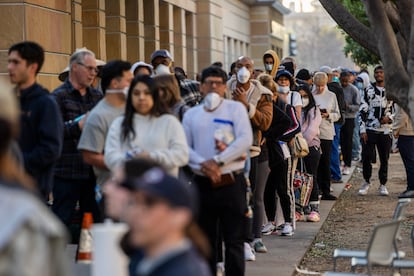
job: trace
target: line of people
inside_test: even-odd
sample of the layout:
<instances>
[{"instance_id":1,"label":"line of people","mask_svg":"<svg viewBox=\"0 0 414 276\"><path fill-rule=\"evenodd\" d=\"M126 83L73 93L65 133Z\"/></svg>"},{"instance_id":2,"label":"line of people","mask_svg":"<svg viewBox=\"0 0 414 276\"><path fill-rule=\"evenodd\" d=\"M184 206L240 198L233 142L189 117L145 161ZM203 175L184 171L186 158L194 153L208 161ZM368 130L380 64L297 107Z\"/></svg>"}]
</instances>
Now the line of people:
<instances>
[{"instance_id":1,"label":"line of people","mask_svg":"<svg viewBox=\"0 0 414 276\"><path fill-rule=\"evenodd\" d=\"M354 81L352 72L342 70L336 82L334 72L329 66L323 66L311 76L308 70L300 69L295 78L296 62L291 56L281 60L273 50L266 51L263 57L264 73L255 76L255 65L251 58L242 55L234 64L234 73L229 76L217 63L201 71L200 82L188 79L183 68L173 67L173 58L167 50L157 50L150 56L151 64L139 62L132 65L127 61L113 60L98 68L94 52L84 48L76 51L70 56L67 79L50 94L35 81L44 61L44 51L36 42L21 42L9 48L8 68L10 79L16 86L22 112L18 144L22 153L21 163L36 182L41 199L46 202L53 196L52 210L69 229L78 204L81 213L92 212L96 223L108 217L129 223L130 231L125 239L124 249L131 257L131 275L152 275L174 269L186 275L214 275L220 262L227 275L244 275L246 260L254 260L256 252L268 252L261 235L279 234L283 236L293 236L298 219L319 222L319 200L336 200L331 191L331 182L341 181L341 173L350 174L356 119L362 142L362 156L365 182L359 191L361 196L368 193L376 144L380 161L380 195L386 195L387 165L391 144L392 123L407 122L401 110L395 115L392 109L394 104L385 98L382 66L377 66L374 71L376 82L371 84L363 72ZM294 154L294 139L301 132L309 147L309 154L300 162L314 180L309 202L304 206L298 206L293 185L298 159ZM412 148L412 140L403 140L412 133L407 123L400 123L396 135L403 137L399 143L400 148ZM404 196L414 196L414 185L409 184ZM404 151L402 160L412 160L410 151ZM410 161L405 162L411 184ZM102 200L96 200L100 189L104 191ZM344 167L340 166L340 151L343 157ZM198 264L189 267L187 262ZM100 82L94 84L99 75Z\"/></svg>"}]
</instances>

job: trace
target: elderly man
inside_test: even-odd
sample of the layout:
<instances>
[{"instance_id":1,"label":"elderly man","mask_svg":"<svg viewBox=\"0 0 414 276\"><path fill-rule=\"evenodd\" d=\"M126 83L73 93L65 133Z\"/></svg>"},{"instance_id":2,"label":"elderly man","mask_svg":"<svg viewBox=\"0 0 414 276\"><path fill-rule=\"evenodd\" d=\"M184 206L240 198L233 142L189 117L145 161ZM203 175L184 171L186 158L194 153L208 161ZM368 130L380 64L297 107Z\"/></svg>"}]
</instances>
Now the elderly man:
<instances>
[{"instance_id":1,"label":"elderly man","mask_svg":"<svg viewBox=\"0 0 414 276\"><path fill-rule=\"evenodd\" d=\"M62 118L64 122L64 140L62 154L56 165L54 177L54 185L53 189L54 201L52 209L59 218L69 227L77 201L79 201L81 213L86 212L93 212L95 221L99 221L100 217L99 210L95 200L95 190L96 180L91 166L83 162L81 154L77 149L77 145L81 135L88 113L103 97L102 93L91 87L98 71L94 53L86 49L82 49L75 52L70 58L69 67L70 67L69 76L64 83L53 91L53 95L60 108Z\"/></svg>"},{"instance_id":2,"label":"elderly man","mask_svg":"<svg viewBox=\"0 0 414 276\"><path fill-rule=\"evenodd\" d=\"M226 275L244 275L245 267L243 245L245 238L247 205L246 200L246 180L244 175L245 155L252 143L253 134L245 106L238 102L224 99L226 88L227 75L221 68L213 66L203 70L201 77L201 92L204 97L203 104L195 107L184 113L183 125L190 150L190 160L189 164L195 175L194 181L200 195L200 209L199 224L208 236L213 252L210 261L211 273L216 274L218 224L220 224L225 245L225 267Z\"/></svg>"}]
</instances>

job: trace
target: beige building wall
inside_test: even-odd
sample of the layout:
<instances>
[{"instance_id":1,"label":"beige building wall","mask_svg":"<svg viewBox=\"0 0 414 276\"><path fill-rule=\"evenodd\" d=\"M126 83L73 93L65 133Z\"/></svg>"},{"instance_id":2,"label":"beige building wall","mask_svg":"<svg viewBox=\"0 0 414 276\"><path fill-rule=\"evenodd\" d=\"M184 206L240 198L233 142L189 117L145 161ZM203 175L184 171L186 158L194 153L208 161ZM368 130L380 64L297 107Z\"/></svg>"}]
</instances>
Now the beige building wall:
<instances>
[{"instance_id":1,"label":"beige building wall","mask_svg":"<svg viewBox=\"0 0 414 276\"><path fill-rule=\"evenodd\" d=\"M126 59L132 63L141 60L150 62L149 57L154 50L162 48L169 50L174 57L174 65L184 68L190 78L194 78L197 72L216 61L222 61L227 72L230 64L242 55L252 56L258 62L265 49L277 48L281 40L271 33L272 19L283 25L282 15L275 10L270 2L264 5L248 0L90 0L0 0L0 23L3 30L0 34L0 77L7 78L7 50L12 44L25 40L36 41L44 47L46 54L45 63L38 77L39 82L51 90L60 84L57 75L67 66L70 55L76 48L86 47L95 52L97 58L104 60L117 59Z\"/></svg>"}]
</instances>

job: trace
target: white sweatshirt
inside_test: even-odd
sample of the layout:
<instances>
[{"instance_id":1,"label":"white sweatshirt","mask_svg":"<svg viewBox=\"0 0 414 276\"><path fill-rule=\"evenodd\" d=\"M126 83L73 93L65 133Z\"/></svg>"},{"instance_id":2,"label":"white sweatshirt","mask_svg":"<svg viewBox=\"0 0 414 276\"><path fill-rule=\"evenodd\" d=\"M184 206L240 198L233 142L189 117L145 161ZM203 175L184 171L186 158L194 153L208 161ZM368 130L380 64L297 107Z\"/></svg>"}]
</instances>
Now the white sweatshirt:
<instances>
[{"instance_id":1,"label":"white sweatshirt","mask_svg":"<svg viewBox=\"0 0 414 276\"><path fill-rule=\"evenodd\" d=\"M132 140L127 138L124 142L121 138L121 126L124 116L117 118L110 127L106 141L104 159L106 164L111 171L118 165L127 159L126 153L136 148L138 148L149 153L150 158L164 166L168 173L174 176L178 176L178 171L179 167L186 165L189 159L189 152L183 127L175 116L169 114L165 114L159 117L150 116L150 115L145 116L138 114L134 114L133 121L133 127L137 136Z\"/></svg>"}]
</instances>

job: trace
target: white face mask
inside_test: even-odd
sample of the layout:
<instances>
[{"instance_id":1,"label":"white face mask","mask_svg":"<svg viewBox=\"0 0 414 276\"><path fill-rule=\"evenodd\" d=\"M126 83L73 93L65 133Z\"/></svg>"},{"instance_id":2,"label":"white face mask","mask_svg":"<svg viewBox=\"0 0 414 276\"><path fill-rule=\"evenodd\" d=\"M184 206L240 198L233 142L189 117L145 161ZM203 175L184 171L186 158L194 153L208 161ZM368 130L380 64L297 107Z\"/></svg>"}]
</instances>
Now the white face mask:
<instances>
[{"instance_id":1,"label":"white face mask","mask_svg":"<svg viewBox=\"0 0 414 276\"><path fill-rule=\"evenodd\" d=\"M237 73L237 79L239 83L244 84L248 82L250 78L250 71L245 67L243 67L239 69Z\"/></svg>"},{"instance_id":2,"label":"white face mask","mask_svg":"<svg viewBox=\"0 0 414 276\"><path fill-rule=\"evenodd\" d=\"M156 67L155 72L156 75L171 74L170 67L163 64L160 64Z\"/></svg>"},{"instance_id":3,"label":"white face mask","mask_svg":"<svg viewBox=\"0 0 414 276\"><path fill-rule=\"evenodd\" d=\"M210 92L204 97L203 102L204 106L207 110L208 111L212 111L218 107L221 104L222 100L222 99L219 94L214 92Z\"/></svg>"},{"instance_id":4,"label":"white face mask","mask_svg":"<svg viewBox=\"0 0 414 276\"><path fill-rule=\"evenodd\" d=\"M278 92L281 93L285 94L289 93L290 89L290 87L288 86L279 86L278 88Z\"/></svg>"},{"instance_id":5,"label":"white face mask","mask_svg":"<svg viewBox=\"0 0 414 276\"><path fill-rule=\"evenodd\" d=\"M124 89L107 89L105 93L111 94L122 93L126 96L124 97L127 98L129 87L125 87Z\"/></svg>"},{"instance_id":6,"label":"white face mask","mask_svg":"<svg viewBox=\"0 0 414 276\"><path fill-rule=\"evenodd\" d=\"M273 68L273 64L265 64L265 70L267 71L271 71Z\"/></svg>"},{"instance_id":7,"label":"white face mask","mask_svg":"<svg viewBox=\"0 0 414 276\"><path fill-rule=\"evenodd\" d=\"M302 98L303 107L305 107L309 105L309 98L305 97L307 98Z\"/></svg>"}]
</instances>

